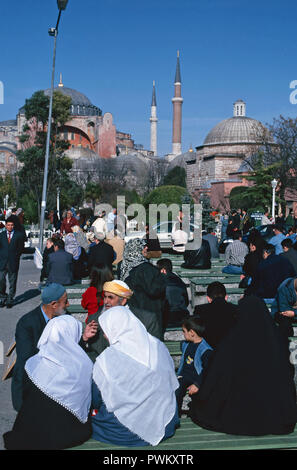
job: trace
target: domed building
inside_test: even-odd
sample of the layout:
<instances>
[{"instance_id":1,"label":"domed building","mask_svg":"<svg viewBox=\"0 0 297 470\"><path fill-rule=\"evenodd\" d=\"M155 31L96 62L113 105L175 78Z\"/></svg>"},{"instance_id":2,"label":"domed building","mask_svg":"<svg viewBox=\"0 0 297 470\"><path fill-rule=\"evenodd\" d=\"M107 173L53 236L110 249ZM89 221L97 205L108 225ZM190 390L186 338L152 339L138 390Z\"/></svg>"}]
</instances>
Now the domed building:
<instances>
[{"instance_id":1,"label":"domed building","mask_svg":"<svg viewBox=\"0 0 297 470\"><path fill-rule=\"evenodd\" d=\"M246 116L246 105L244 101L238 99L233 106L233 117L223 120L213 127L207 135L202 145L196 147L196 152L187 153L187 185L190 192L197 201L201 193L210 195L212 207L215 209L225 210L229 209L228 204L228 196L233 187L241 185L248 185L247 181L242 177L249 172L242 170L243 164L251 155L255 154L264 141L268 140L273 143L272 139L269 135L268 130L257 120Z\"/></svg>"},{"instance_id":2,"label":"domed building","mask_svg":"<svg viewBox=\"0 0 297 470\"><path fill-rule=\"evenodd\" d=\"M69 141L70 146L67 152L68 156L74 160L85 156L89 152L91 157L95 153L98 157L107 158L115 157L120 153L119 149L123 146L134 149L134 142L129 134L117 131L113 121L113 117L111 113L102 114L102 110L91 102L87 96L76 90L64 86L60 75L60 84L54 89L71 98L70 114L71 118L60 130L61 134L65 140ZM19 135L22 133L23 126L26 121L24 113L24 108L20 108L17 118ZM44 90L45 95L50 96L50 89Z\"/></svg>"}]
</instances>

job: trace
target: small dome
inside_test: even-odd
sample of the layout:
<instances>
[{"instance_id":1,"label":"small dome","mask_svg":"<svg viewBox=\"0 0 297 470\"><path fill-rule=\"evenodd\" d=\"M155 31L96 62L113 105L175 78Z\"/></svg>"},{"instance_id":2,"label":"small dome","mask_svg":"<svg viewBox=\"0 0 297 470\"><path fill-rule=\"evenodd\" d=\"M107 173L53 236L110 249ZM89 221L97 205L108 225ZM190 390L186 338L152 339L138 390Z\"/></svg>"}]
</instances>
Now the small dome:
<instances>
[{"instance_id":1,"label":"small dome","mask_svg":"<svg viewBox=\"0 0 297 470\"><path fill-rule=\"evenodd\" d=\"M220 144L249 143L261 143L261 137L266 129L259 121L245 116L236 116L231 118L224 120L219 123L209 132L204 141L203 146Z\"/></svg>"}]
</instances>

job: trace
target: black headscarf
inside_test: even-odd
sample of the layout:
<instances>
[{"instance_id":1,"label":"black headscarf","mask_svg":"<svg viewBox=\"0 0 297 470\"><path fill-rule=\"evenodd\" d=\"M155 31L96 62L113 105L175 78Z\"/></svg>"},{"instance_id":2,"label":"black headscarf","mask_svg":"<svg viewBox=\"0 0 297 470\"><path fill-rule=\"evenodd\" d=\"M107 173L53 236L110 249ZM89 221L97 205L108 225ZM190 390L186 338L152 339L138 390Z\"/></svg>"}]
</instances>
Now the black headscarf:
<instances>
[{"instance_id":1,"label":"black headscarf","mask_svg":"<svg viewBox=\"0 0 297 470\"><path fill-rule=\"evenodd\" d=\"M251 435L286 434L293 431L297 420L296 391L292 375L287 344L282 340L265 304L261 299L252 296L243 298L239 303L239 315L238 322L226 338L222 340L217 350L204 381L198 393L192 397L190 415L193 421L205 428L236 435Z\"/></svg>"}]
</instances>

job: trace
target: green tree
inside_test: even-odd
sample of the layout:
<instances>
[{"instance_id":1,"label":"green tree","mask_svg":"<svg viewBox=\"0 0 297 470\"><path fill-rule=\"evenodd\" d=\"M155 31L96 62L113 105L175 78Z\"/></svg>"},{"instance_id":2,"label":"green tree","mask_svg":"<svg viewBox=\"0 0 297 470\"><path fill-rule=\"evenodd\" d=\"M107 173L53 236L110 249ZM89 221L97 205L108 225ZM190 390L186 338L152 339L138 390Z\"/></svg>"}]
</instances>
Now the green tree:
<instances>
[{"instance_id":1,"label":"green tree","mask_svg":"<svg viewBox=\"0 0 297 470\"><path fill-rule=\"evenodd\" d=\"M263 135L262 139L263 145L263 160L266 166L277 164L279 165L275 168L274 177L279 181L278 189L278 193L282 207L282 211L284 212L285 206L285 192L287 188L292 189L297 189L297 180L296 176L297 162L297 118L286 118L281 115L276 119L274 119L272 124L268 126L270 139L267 138L267 133Z\"/></svg>"},{"instance_id":2,"label":"green tree","mask_svg":"<svg viewBox=\"0 0 297 470\"><path fill-rule=\"evenodd\" d=\"M183 187L171 185L163 185L165 186L160 186L151 192L149 194L144 200L144 206L147 208L149 204L156 204L158 205L163 203L167 205L173 204L177 204L181 206L183 202L183 197L188 194L187 190Z\"/></svg>"},{"instance_id":3,"label":"green tree","mask_svg":"<svg viewBox=\"0 0 297 470\"><path fill-rule=\"evenodd\" d=\"M95 183L90 181L86 184L85 191L85 197L86 201L91 201L93 211L95 211L95 208L96 202L99 202L102 195L102 190L101 186L97 183Z\"/></svg>"},{"instance_id":4,"label":"green tree","mask_svg":"<svg viewBox=\"0 0 297 470\"><path fill-rule=\"evenodd\" d=\"M24 134L20 137L22 142L30 142L30 138L33 134L35 137L33 145L27 146L22 150L17 153L18 160L22 163L22 167L18 173L19 187L19 198L23 202L24 210L27 210L35 220L39 218L40 213L42 189L43 184L44 162L46 150L47 126L49 103L49 97L45 95L43 91L39 91L33 94L31 98L26 100L24 110L27 121L23 129ZM58 91L54 91L52 119L50 142L50 153L48 173L47 198L47 208L54 208L56 205L57 187L61 188L61 204L66 206L82 200L83 196L83 192L77 183L73 182L70 176L70 171L72 167L72 162L64 153L69 147L69 142L63 138L63 127L70 116L70 112L71 98L64 95ZM29 204L28 195L34 199L34 203ZM34 210L38 212L33 216Z\"/></svg>"},{"instance_id":5,"label":"green tree","mask_svg":"<svg viewBox=\"0 0 297 470\"><path fill-rule=\"evenodd\" d=\"M246 176L246 180L253 182L252 186L242 187L240 190L235 187L231 192L229 198L231 208L248 208L250 212L258 209L263 209L271 206L272 197L271 180L275 177L281 162L278 162L268 166L265 165L263 159L263 154L260 152L254 165L254 169L250 175ZM278 197L276 201L281 201Z\"/></svg>"},{"instance_id":6,"label":"green tree","mask_svg":"<svg viewBox=\"0 0 297 470\"><path fill-rule=\"evenodd\" d=\"M11 174L7 173L5 173L7 174L3 177L0 176L0 204L2 207L3 201L7 194L8 196L8 203L9 205L17 203L16 202L16 185L14 179Z\"/></svg>"},{"instance_id":7,"label":"green tree","mask_svg":"<svg viewBox=\"0 0 297 470\"><path fill-rule=\"evenodd\" d=\"M163 184L166 186L170 185L179 186L185 188L186 188L186 172L184 168L177 166L170 170L164 178L164 180Z\"/></svg>"}]
</instances>

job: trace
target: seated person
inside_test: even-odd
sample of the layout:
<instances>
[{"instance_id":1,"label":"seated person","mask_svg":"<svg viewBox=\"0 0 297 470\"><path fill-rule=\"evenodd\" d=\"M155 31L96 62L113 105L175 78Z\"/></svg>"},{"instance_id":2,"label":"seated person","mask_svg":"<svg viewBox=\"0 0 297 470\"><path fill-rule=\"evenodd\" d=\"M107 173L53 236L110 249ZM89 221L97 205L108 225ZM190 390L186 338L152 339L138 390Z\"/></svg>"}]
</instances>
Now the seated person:
<instances>
[{"instance_id":1,"label":"seated person","mask_svg":"<svg viewBox=\"0 0 297 470\"><path fill-rule=\"evenodd\" d=\"M269 244L271 244L275 246L275 254L277 255L283 253L283 248L281 244L282 241L286 238L283 232L283 228L281 224L278 223L273 225L272 230L274 234L274 236L269 240Z\"/></svg>"},{"instance_id":2,"label":"seated person","mask_svg":"<svg viewBox=\"0 0 297 470\"><path fill-rule=\"evenodd\" d=\"M287 237L288 238L283 239L281 243L284 252L279 255L287 258L294 268L296 274L297 276L297 252L293 247L293 243L291 239Z\"/></svg>"},{"instance_id":3,"label":"seated person","mask_svg":"<svg viewBox=\"0 0 297 470\"><path fill-rule=\"evenodd\" d=\"M70 233L65 236L65 251L71 254L73 258L72 263L73 261L73 279L78 280L82 279L82 278L87 276L88 272L87 266L88 258L84 248L80 246L76 238L74 233Z\"/></svg>"},{"instance_id":4,"label":"seated person","mask_svg":"<svg viewBox=\"0 0 297 470\"><path fill-rule=\"evenodd\" d=\"M239 285L240 288L246 288L251 282L255 274L257 267L259 263L262 259L263 243L262 237L258 238L251 236L253 237L249 237L248 243L249 247L249 253L245 256L243 268L243 273L240 277L241 281Z\"/></svg>"},{"instance_id":5,"label":"seated person","mask_svg":"<svg viewBox=\"0 0 297 470\"><path fill-rule=\"evenodd\" d=\"M27 360L25 365L26 379L22 404L12 430L4 434L4 444L6 449L11 450L21 449L34 450L61 449L69 448L81 444L90 438L92 430L90 416L92 373L92 362L78 344L82 333L82 324L70 315L62 315L50 320L43 331L38 343L39 352Z\"/></svg>"},{"instance_id":6,"label":"seated person","mask_svg":"<svg viewBox=\"0 0 297 470\"><path fill-rule=\"evenodd\" d=\"M292 321L296 321L297 317L297 277L290 277L282 282L278 288L276 295L271 307L271 313L280 327L281 332L285 334L287 338L294 335L292 324Z\"/></svg>"},{"instance_id":7,"label":"seated person","mask_svg":"<svg viewBox=\"0 0 297 470\"><path fill-rule=\"evenodd\" d=\"M216 349L219 344L222 340L229 332L231 328L235 325L237 318L237 306L227 301L226 287L221 283L216 281L208 285L207 290L207 296L208 304L198 305L195 308L194 313L200 320L205 329L203 336L205 340L212 348Z\"/></svg>"},{"instance_id":8,"label":"seated person","mask_svg":"<svg viewBox=\"0 0 297 470\"><path fill-rule=\"evenodd\" d=\"M145 226L146 235L144 238L146 242L147 247L147 251L146 258L148 259L155 258L159 258L162 256L162 252L159 240L157 234L157 232L148 225Z\"/></svg>"},{"instance_id":9,"label":"seated person","mask_svg":"<svg viewBox=\"0 0 297 470\"><path fill-rule=\"evenodd\" d=\"M172 233L171 236L173 245L172 250L177 253L184 253L185 251L185 247L188 241L188 236L187 231L183 230L183 226L181 222L178 222L173 225Z\"/></svg>"},{"instance_id":10,"label":"seated person","mask_svg":"<svg viewBox=\"0 0 297 470\"><path fill-rule=\"evenodd\" d=\"M90 275L90 285L87 289L82 295L81 305L84 309L88 311L88 315L86 319L87 324L89 317L97 313L99 309L103 306L104 300L104 294L103 287L104 283L108 281L112 281L114 278L112 273L106 265L97 264L97 266L93 266Z\"/></svg>"},{"instance_id":11,"label":"seated person","mask_svg":"<svg viewBox=\"0 0 297 470\"><path fill-rule=\"evenodd\" d=\"M211 254L210 247L208 241L202 239L200 248L196 249L186 249L184 253L184 263L180 266L186 269L211 269ZM188 245L190 247L193 245L194 248L193 242L189 242Z\"/></svg>"},{"instance_id":12,"label":"seated person","mask_svg":"<svg viewBox=\"0 0 297 470\"><path fill-rule=\"evenodd\" d=\"M48 260L48 273L47 284L54 283L58 283L64 285L71 285L73 282L73 258L71 254L65 251L65 245L63 240L58 238L54 238L54 252L49 255Z\"/></svg>"},{"instance_id":13,"label":"seated person","mask_svg":"<svg viewBox=\"0 0 297 470\"><path fill-rule=\"evenodd\" d=\"M166 283L166 299L163 317L164 320L163 325L164 329L169 326L181 326L181 320L190 313L187 308L189 304L189 300L186 285L179 276L172 272L172 263L170 259L162 259L157 261L157 265L161 273L164 275Z\"/></svg>"},{"instance_id":14,"label":"seated person","mask_svg":"<svg viewBox=\"0 0 297 470\"><path fill-rule=\"evenodd\" d=\"M235 326L222 341L214 354L198 393L192 396L189 415L197 425L216 432L234 435L245 435L256 436L273 434L277 435L293 433L297 420L296 392L292 376L287 347L282 340L263 300L252 296L243 298L238 304L238 320Z\"/></svg>"},{"instance_id":15,"label":"seated person","mask_svg":"<svg viewBox=\"0 0 297 470\"><path fill-rule=\"evenodd\" d=\"M93 433L92 438L99 441L124 446L137 446L156 445L163 440L172 436L179 423L175 393L179 385L175 375L173 362L166 346L157 339L148 334L144 326L126 307L118 306L109 309L99 317L99 324L111 345L101 353L94 364L92 402L95 409L92 418Z\"/></svg>"},{"instance_id":16,"label":"seated person","mask_svg":"<svg viewBox=\"0 0 297 470\"><path fill-rule=\"evenodd\" d=\"M283 256L275 255L275 247L272 245L267 243L264 247L263 252L263 258L257 267L254 278L253 278L251 283L245 291L245 295L254 295L263 299L268 303L272 303L277 292L278 287L285 279L295 276L295 271L291 263Z\"/></svg>"},{"instance_id":17,"label":"seated person","mask_svg":"<svg viewBox=\"0 0 297 470\"><path fill-rule=\"evenodd\" d=\"M128 300L134 293L129 288L127 284L119 280L106 280L103 285L102 289L103 295L103 305L98 306L96 313L89 316L86 320L87 325L92 323L97 325L97 329L96 334L85 341L81 341L80 344L93 362L95 362L96 358L108 347L108 342L103 333L102 330L98 324L98 318L103 312L115 306L125 306ZM107 270L109 269L105 266Z\"/></svg>"},{"instance_id":18,"label":"seated person","mask_svg":"<svg viewBox=\"0 0 297 470\"><path fill-rule=\"evenodd\" d=\"M182 328L185 340L182 345L182 355L177 373L179 383L179 387L176 393L179 415L180 416L184 396L188 390L190 396L196 394L199 390L212 353L212 348L203 338L205 329L200 320L193 317L185 319L182 323Z\"/></svg>"},{"instance_id":19,"label":"seated person","mask_svg":"<svg viewBox=\"0 0 297 470\"><path fill-rule=\"evenodd\" d=\"M203 239L204 239L209 242L211 253L211 258L219 258L219 247L218 238L213 233L212 229L209 226L206 231L207 232L203 234Z\"/></svg>"},{"instance_id":20,"label":"seated person","mask_svg":"<svg viewBox=\"0 0 297 470\"><path fill-rule=\"evenodd\" d=\"M46 246L43 252L43 261L41 273L40 278L40 282L43 282L48 276L48 255L54 252L54 241L52 238L48 238L46 242Z\"/></svg>"},{"instance_id":21,"label":"seated person","mask_svg":"<svg viewBox=\"0 0 297 470\"><path fill-rule=\"evenodd\" d=\"M226 266L222 270L223 273L232 274L243 274L243 268L245 257L248 253L248 248L246 244L242 240L242 235L240 231L236 231L233 235L233 242L228 245L225 252L225 256Z\"/></svg>"}]
</instances>

